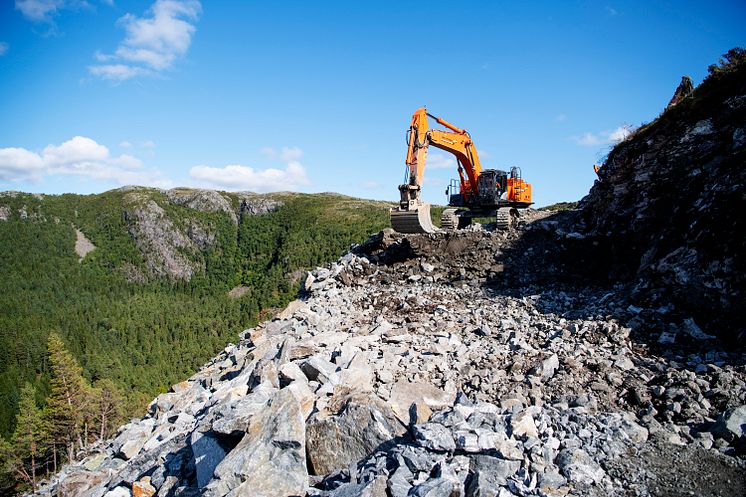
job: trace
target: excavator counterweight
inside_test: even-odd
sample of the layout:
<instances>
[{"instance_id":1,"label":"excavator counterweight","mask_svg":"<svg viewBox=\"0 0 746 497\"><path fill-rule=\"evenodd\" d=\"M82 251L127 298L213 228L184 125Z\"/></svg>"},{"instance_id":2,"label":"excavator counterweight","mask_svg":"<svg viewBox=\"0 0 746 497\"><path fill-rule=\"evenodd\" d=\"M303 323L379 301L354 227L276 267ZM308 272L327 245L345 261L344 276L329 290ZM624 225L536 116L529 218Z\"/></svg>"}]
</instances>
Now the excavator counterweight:
<instances>
[{"instance_id":1,"label":"excavator counterweight","mask_svg":"<svg viewBox=\"0 0 746 497\"><path fill-rule=\"evenodd\" d=\"M454 155L458 166L459 181L453 179L447 191L449 209L444 211L440 222L444 230L460 229L468 225L474 217L494 217L499 228L508 228L520 208L528 208L532 203L532 187L522 179L520 169L514 166L509 172L482 168L476 148L468 132L428 113L424 107L414 113L408 134L408 144L406 160L408 182L399 186L400 206L390 210L391 225L397 231L403 233L433 233L438 231L430 218L430 205L421 201L421 192L428 149L431 145ZM428 116L448 130L431 129L428 122Z\"/></svg>"}]
</instances>

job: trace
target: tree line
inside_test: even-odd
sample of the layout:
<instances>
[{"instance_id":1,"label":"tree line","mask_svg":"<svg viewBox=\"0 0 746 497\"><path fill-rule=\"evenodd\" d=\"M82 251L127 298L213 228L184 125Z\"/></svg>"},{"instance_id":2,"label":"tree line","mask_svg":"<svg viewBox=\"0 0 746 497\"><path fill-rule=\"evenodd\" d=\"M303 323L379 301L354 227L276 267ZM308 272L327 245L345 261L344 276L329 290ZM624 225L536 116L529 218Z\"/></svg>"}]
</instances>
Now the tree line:
<instances>
[{"instance_id":1,"label":"tree line","mask_svg":"<svg viewBox=\"0 0 746 497\"><path fill-rule=\"evenodd\" d=\"M56 472L61 463L74 460L85 454L90 445L101 441L114 434L123 420L124 406L123 397L118 387L110 380L106 379L90 384L83 376L81 367L69 352L61 338L55 333L50 333L47 342L47 353L51 371L50 392L41 404L37 403L38 392L31 382L25 383L20 392L19 409L14 430L9 438L0 437L0 476L6 488L13 487L15 491L31 490L35 492L39 478Z\"/></svg>"}]
</instances>

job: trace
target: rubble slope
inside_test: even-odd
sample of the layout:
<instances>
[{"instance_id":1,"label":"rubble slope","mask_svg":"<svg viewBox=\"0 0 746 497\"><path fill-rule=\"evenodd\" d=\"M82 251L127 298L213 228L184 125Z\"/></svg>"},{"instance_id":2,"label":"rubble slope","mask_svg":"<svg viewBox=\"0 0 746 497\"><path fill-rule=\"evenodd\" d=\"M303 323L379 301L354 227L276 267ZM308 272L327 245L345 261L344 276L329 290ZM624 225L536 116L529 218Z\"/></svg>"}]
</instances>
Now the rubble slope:
<instances>
[{"instance_id":1,"label":"rubble slope","mask_svg":"<svg viewBox=\"0 0 746 497\"><path fill-rule=\"evenodd\" d=\"M193 376L152 401L148 415L122 427L117 436L80 463L68 466L41 494L96 496L128 495L143 486L159 496L184 495L447 496L674 495L689 491L702 495L738 495L746 491L744 448L746 389L743 355L725 352L674 359L652 353L645 344L635 341L627 322L638 319L641 311L628 303L625 294L591 286L514 287L510 292L493 281L501 272L499 259L531 232L543 233L549 246L569 237L554 218L534 214L531 221L508 233L474 227L460 233L402 236L385 231L331 265L308 274L303 296L273 319L242 333L242 337Z\"/></svg>"}]
</instances>

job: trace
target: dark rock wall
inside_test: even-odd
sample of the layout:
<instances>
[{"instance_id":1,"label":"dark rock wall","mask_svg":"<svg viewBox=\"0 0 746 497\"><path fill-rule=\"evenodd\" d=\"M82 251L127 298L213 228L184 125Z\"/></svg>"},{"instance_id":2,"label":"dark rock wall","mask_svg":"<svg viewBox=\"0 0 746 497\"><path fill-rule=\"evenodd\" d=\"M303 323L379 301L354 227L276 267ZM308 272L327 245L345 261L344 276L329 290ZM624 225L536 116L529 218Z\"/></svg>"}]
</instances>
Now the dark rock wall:
<instances>
[{"instance_id":1,"label":"dark rock wall","mask_svg":"<svg viewBox=\"0 0 746 497\"><path fill-rule=\"evenodd\" d=\"M586 232L596 240L599 256L608 259L609 277L612 281L632 283L636 296L655 306L673 304L679 312L687 313L707 330L724 338L743 339L745 305L746 199L746 63L732 72L709 78L689 97L612 150L594 186L579 205Z\"/></svg>"}]
</instances>

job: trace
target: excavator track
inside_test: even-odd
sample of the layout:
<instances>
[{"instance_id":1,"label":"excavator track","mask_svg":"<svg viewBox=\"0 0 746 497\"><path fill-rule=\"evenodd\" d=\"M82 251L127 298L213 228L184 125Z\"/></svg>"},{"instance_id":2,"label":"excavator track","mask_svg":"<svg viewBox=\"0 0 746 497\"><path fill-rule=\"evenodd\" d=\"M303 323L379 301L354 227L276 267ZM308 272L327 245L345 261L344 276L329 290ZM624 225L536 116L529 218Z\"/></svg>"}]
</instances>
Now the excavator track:
<instances>
[{"instance_id":1,"label":"excavator track","mask_svg":"<svg viewBox=\"0 0 746 497\"><path fill-rule=\"evenodd\" d=\"M496 227L499 229L508 229L510 226L512 221L511 208L509 207L504 207L497 210L496 221Z\"/></svg>"},{"instance_id":2,"label":"excavator track","mask_svg":"<svg viewBox=\"0 0 746 497\"><path fill-rule=\"evenodd\" d=\"M459 211L458 209L446 209L442 212L441 219L441 229L448 231L460 230L465 228L471 224L473 218L458 215Z\"/></svg>"},{"instance_id":3,"label":"excavator track","mask_svg":"<svg viewBox=\"0 0 746 497\"><path fill-rule=\"evenodd\" d=\"M459 219L456 215L456 209L445 209L441 215L441 227L443 230L452 231L458 228Z\"/></svg>"},{"instance_id":4,"label":"excavator track","mask_svg":"<svg viewBox=\"0 0 746 497\"><path fill-rule=\"evenodd\" d=\"M421 204L416 209L408 210L404 210L400 208L392 208L390 211L390 216L392 228L399 233L411 234L426 233L435 233L439 229L433 225L430 213L430 204Z\"/></svg>"}]
</instances>

